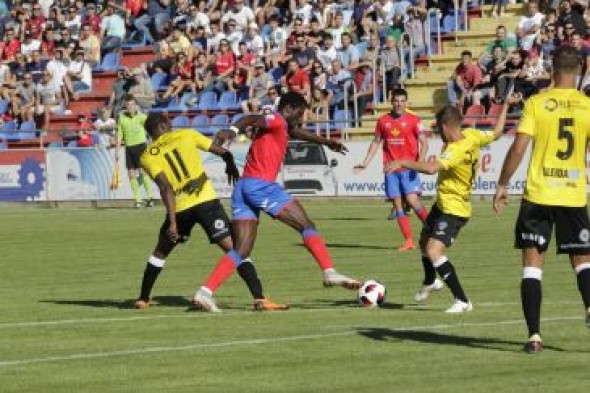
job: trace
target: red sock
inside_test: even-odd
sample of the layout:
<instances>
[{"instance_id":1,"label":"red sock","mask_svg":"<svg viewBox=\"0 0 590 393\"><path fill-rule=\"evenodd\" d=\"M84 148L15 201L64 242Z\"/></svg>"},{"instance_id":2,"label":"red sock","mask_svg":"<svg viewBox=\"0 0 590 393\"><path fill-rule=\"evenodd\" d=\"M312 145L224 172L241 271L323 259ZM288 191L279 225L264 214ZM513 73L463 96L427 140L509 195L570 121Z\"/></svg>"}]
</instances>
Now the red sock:
<instances>
[{"instance_id":1,"label":"red sock","mask_svg":"<svg viewBox=\"0 0 590 393\"><path fill-rule=\"evenodd\" d=\"M428 212L426 208L424 207L423 206L420 210L416 211L416 214L422 222L425 222L428 215Z\"/></svg>"},{"instance_id":2,"label":"red sock","mask_svg":"<svg viewBox=\"0 0 590 393\"><path fill-rule=\"evenodd\" d=\"M233 271L237 268L234 260L229 254L225 254L220 260L215 268L208 278L204 286L213 292L228 278L232 275Z\"/></svg>"},{"instance_id":3,"label":"red sock","mask_svg":"<svg viewBox=\"0 0 590 393\"><path fill-rule=\"evenodd\" d=\"M412 238L412 233L408 216L404 215L397 218L397 221L403 236L404 236L405 240L411 240Z\"/></svg>"},{"instance_id":4,"label":"red sock","mask_svg":"<svg viewBox=\"0 0 590 393\"><path fill-rule=\"evenodd\" d=\"M312 255L322 270L330 269L334 267L331 258L323 240L321 236L313 231L309 231L307 234L304 230L303 238L305 246Z\"/></svg>"}]
</instances>

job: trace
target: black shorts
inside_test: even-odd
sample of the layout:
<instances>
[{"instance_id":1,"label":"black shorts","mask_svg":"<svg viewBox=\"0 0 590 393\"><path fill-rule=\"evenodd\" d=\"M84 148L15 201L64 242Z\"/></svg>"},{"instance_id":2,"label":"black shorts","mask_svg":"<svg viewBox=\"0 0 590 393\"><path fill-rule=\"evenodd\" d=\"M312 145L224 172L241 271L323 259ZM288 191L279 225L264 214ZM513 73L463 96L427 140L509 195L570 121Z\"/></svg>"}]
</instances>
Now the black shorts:
<instances>
[{"instance_id":1,"label":"black shorts","mask_svg":"<svg viewBox=\"0 0 590 393\"><path fill-rule=\"evenodd\" d=\"M580 207L553 206L537 204L523 199L521 205L515 228L515 247L520 249L527 248L535 248L540 252L544 252L548 249L554 224L555 228L558 254L590 254L590 223L586 206Z\"/></svg>"},{"instance_id":2,"label":"black shorts","mask_svg":"<svg viewBox=\"0 0 590 393\"><path fill-rule=\"evenodd\" d=\"M230 236L231 230L230 221L224 209L219 200L215 199L194 206L188 209L182 211L176 214L178 232L180 237L179 242L183 243L187 241L195 224L200 224L207 235L211 244L217 243L225 237ZM161 238L167 238L166 233L169 227L169 220L167 216L161 227L160 232Z\"/></svg>"},{"instance_id":3,"label":"black shorts","mask_svg":"<svg viewBox=\"0 0 590 393\"><path fill-rule=\"evenodd\" d=\"M421 234L421 239L432 238L441 241L446 247L450 247L452 245L461 229L467 222L469 219L451 214L443 213L435 204L429 213L425 222L424 222Z\"/></svg>"},{"instance_id":4,"label":"black shorts","mask_svg":"<svg viewBox=\"0 0 590 393\"><path fill-rule=\"evenodd\" d=\"M141 169L141 161L140 163L141 156L148 146L144 143L136 145L130 146L125 147L126 169Z\"/></svg>"}]
</instances>

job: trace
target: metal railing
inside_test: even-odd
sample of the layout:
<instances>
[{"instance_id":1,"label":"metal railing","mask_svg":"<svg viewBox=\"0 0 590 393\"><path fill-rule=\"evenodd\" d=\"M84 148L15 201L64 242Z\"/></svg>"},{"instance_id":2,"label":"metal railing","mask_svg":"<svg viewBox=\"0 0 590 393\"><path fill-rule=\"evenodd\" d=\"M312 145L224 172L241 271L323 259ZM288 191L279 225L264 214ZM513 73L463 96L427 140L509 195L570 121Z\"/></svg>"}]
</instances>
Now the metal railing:
<instances>
[{"instance_id":1,"label":"metal railing","mask_svg":"<svg viewBox=\"0 0 590 393\"><path fill-rule=\"evenodd\" d=\"M414 49L413 40L410 34L405 32L401 35L399 44L400 50L400 61L401 77L407 74L408 68L412 77L415 78L414 61ZM408 49L409 61L407 62L406 61L404 50L404 45L406 36L408 41ZM408 63L409 62L409 69L408 67Z\"/></svg>"},{"instance_id":2,"label":"metal railing","mask_svg":"<svg viewBox=\"0 0 590 393\"><path fill-rule=\"evenodd\" d=\"M378 81L379 73L377 69L377 59L372 60L372 70L371 68L373 75L373 107L377 107L377 93Z\"/></svg>"},{"instance_id":3,"label":"metal railing","mask_svg":"<svg viewBox=\"0 0 590 393\"><path fill-rule=\"evenodd\" d=\"M430 23L431 15L434 15L437 21L436 27L437 27L436 35L437 45L437 52L439 55L442 51L441 29L440 22L442 13L439 8L432 8L427 11L425 27L424 31L425 35L425 39L426 49L428 57L428 64L430 68L432 62L430 58L432 55L432 35Z\"/></svg>"}]
</instances>

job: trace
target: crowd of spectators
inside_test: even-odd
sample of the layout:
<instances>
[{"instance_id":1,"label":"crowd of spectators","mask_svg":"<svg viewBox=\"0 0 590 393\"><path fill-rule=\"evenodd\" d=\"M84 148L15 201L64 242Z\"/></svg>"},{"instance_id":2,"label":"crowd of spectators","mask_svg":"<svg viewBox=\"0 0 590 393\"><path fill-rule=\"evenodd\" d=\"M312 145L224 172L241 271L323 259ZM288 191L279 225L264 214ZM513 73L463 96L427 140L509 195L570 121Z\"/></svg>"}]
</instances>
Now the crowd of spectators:
<instances>
[{"instance_id":1,"label":"crowd of spectators","mask_svg":"<svg viewBox=\"0 0 590 393\"><path fill-rule=\"evenodd\" d=\"M565 45L578 48L582 61L582 72L578 80L578 89L590 96L590 81L588 77L590 61L590 11L587 0L552 0L540 2L530 1L525 5L525 12L514 31L509 32L504 25L497 25L494 39L489 42L482 53L475 54L468 50L464 51L460 62L456 67L447 85L448 99L450 103L455 104L467 111L471 105L483 105L489 107L503 102L510 90L522 94L525 99L551 86L551 63L552 53L557 47ZM505 1L495 1L496 5L489 16L496 17L502 14Z\"/></svg>"},{"instance_id":2,"label":"crowd of spectators","mask_svg":"<svg viewBox=\"0 0 590 393\"><path fill-rule=\"evenodd\" d=\"M131 93L143 110L180 101L185 92L195 93L189 104L197 106L202 93L213 92L219 97L225 91L235 91L244 112L255 112L274 105L280 93L290 90L301 92L310 104L309 119L324 120L335 110L357 103L361 114L372 100L375 82L381 83L378 67L382 60L386 69L387 92L398 85L403 77L400 56L411 62L408 35L411 39L414 59L425 53L424 24L427 7L437 7L444 10L452 8L453 0L229 0L115 0L111 1L73 0L0 0L0 96L11 103L4 118L25 121L36 119L40 127L46 126L52 113L68 113L69 101L80 99L80 94L92 91L92 73L107 53L119 51L123 43L152 44L157 60L138 69L120 70L108 107L111 117L116 118L123 94ZM152 91L149 81L155 72L169 75L168 88L162 91Z\"/></svg>"}]
</instances>

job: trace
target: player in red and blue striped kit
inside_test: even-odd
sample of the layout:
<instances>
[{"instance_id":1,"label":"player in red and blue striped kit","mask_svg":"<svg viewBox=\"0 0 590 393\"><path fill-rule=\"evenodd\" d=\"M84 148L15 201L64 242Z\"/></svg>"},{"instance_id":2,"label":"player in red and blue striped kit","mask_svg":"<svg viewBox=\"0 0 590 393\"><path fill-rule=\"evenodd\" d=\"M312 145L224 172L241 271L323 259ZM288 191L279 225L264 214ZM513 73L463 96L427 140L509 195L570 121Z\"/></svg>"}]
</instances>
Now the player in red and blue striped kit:
<instances>
[{"instance_id":1,"label":"player in red and blue striped kit","mask_svg":"<svg viewBox=\"0 0 590 393\"><path fill-rule=\"evenodd\" d=\"M379 117L375 129L375 137L369 148L366 156L363 162L354 168L355 173L361 173L370 163L382 143L383 152L383 167L387 169L388 163L398 160L424 161L427 151L427 142L422 133L422 128L419 117L406 109L407 103L407 92L403 89L397 89L392 92L393 106L392 112ZM403 208L403 199L404 197L423 223L427 216L427 211L420 200L421 188L420 177L416 171L401 168L393 172L385 172L385 190L387 199L393 202L393 208L389 219L397 221L405 241L399 250L404 251L415 249L409 220Z\"/></svg>"},{"instance_id":2,"label":"player in red and blue striped kit","mask_svg":"<svg viewBox=\"0 0 590 393\"><path fill-rule=\"evenodd\" d=\"M337 272L322 238L300 203L275 182L286 153L289 138L304 140L324 145L334 151L344 154L348 150L340 142L318 136L301 129L299 125L307 105L305 99L298 93L290 92L281 96L277 114L244 116L231 127L233 137L250 127L254 129L252 144L248 153L242 178L236 183L232 196L232 211L233 215L232 228L235 248L223 256L206 282L197 292L193 300L196 306L209 311L219 311L213 299L213 293L233 272L251 252L256 238L259 216L261 211L297 230L301 234L304 244L323 271L323 282L325 286L339 285L349 289L358 289L361 283Z\"/></svg>"}]
</instances>

